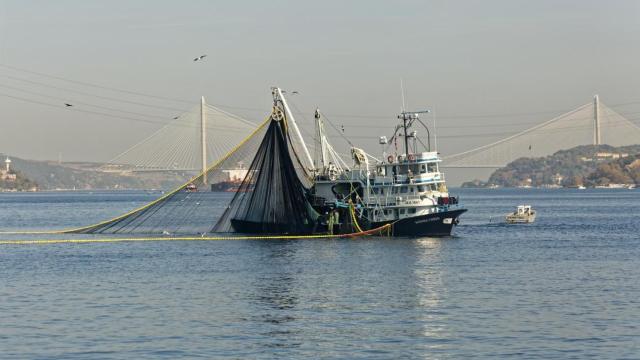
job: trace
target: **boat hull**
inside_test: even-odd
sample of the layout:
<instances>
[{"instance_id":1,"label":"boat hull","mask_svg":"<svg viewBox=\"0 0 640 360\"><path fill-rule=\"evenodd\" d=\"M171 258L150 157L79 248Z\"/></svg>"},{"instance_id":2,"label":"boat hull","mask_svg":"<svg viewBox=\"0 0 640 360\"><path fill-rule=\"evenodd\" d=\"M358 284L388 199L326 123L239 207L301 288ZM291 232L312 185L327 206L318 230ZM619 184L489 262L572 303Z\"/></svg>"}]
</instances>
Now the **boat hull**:
<instances>
[{"instance_id":1,"label":"boat hull","mask_svg":"<svg viewBox=\"0 0 640 360\"><path fill-rule=\"evenodd\" d=\"M458 209L401 219L393 223L391 236L414 237L440 237L451 236L453 228L458 222L458 217L463 213L467 211L466 209ZM371 227L376 228L392 222L374 222Z\"/></svg>"},{"instance_id":2,"label":"boat hull","mask_svg":"<svg viewBox=\"0 0 640 360\"><path fill-rule=\"evenodd\" d=\"M505 222L508 224L524 224L533 223L535 220L536 215L534 213L533 215L521 216L517 216L509 215L505 218Z\"/></svg>"},{"instance_id":3,"label":"boat hull","mask_svg":"<svg viewBox=\"0 0 640 360\"><path fill-rule=\"evenodd\" d=\"M458 217L463 213L467 211L466 209L453 210L405 218L395 221L376 222L372 223L369 230L376 229L388 224L392 224L390 235L397 237L442 237L451 236L453 228L458 222ZM297 232L293 231L288 224L270 224L232 219L231 223L235 231L241 233L262 234L308 235L313 233L312 228L302 232ZM337 235L351 233L349 232L340 232L340 227L336 225L333 233ZM326 232L319 232L318 234L326 234Z\"/></svg>"}]
</instances>

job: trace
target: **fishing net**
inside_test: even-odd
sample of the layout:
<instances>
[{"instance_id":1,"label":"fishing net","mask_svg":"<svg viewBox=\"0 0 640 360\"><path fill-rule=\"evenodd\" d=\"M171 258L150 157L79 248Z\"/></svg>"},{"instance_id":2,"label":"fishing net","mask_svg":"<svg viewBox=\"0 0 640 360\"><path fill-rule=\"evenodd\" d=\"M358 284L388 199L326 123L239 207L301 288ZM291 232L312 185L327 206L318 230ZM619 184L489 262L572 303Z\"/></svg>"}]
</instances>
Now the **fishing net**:
<instances>
[{"instance_id":1,"label":"fishing net","mask_svg":"<svg viewBox=\"0 0 640 360\"><path fill-rule=\"evenodd\" d=\"M312 209L307 200L308 187L305 183L307 178L304 166L298 161L293 159L295 152L288 144L288 140L285 120L270 122L260 146L244 180L236 193L229 206L213 229L214 232L224 232L233 231L247 233L302 234L313 232L314 225L319 215Z\"/></svg>"}]
</instances>

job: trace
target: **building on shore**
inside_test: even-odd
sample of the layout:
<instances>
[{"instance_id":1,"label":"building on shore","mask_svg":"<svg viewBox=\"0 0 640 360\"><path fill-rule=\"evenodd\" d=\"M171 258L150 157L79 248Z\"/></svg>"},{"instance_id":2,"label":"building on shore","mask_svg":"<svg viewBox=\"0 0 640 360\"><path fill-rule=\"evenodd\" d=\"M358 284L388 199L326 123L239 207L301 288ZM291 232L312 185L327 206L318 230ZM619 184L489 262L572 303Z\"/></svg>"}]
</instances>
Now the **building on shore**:
<instances>
[{"instance_id":1,"label":"building on shore","mask_svg":"<svg viewBox=\"0 0 640 360\"><path fill-rule=\"evenodd\" d=\"M12 162L9 157L6 157L5 161L5 169L1 170L0 171L0 180L10 182L15 182L17 179L17 175L16 173L11 171L11 162Z\"/></svg>"}]
</instances>

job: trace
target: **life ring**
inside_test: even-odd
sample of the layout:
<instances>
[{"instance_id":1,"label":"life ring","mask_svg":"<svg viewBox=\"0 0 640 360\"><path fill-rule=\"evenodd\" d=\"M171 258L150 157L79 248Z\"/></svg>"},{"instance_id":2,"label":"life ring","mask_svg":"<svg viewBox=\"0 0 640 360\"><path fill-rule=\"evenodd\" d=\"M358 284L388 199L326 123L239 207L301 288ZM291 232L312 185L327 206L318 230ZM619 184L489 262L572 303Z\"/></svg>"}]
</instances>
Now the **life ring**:
<instances>
[{"instance_id":1,"label":"life ring","mask_svg":"<svg viewBox=\"0 0 640 360\"><path fill-rule=\"evenodd\" d=\"M387 157L389 163L393 163L394 161L394 157L393 155L389 155L388 158Z\"/></svg>"},{"instance_id":2,"label":"life ring","mask_svg":"<svg viewBox=\"0 0 640 360\"><path fill-rule=\"evenodd\" d=\"M408 160L411 161L415 161L415 155L413 154L409 154L408 156Z\"/></svg>"}]
</instances>

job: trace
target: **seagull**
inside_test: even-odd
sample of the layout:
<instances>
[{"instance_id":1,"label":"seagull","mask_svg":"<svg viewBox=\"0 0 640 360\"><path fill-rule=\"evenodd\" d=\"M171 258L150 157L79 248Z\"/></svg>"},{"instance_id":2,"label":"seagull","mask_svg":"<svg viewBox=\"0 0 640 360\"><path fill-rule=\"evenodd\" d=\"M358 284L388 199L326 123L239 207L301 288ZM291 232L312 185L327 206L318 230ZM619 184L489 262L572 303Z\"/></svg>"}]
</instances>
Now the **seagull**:
<instances>
[{"instance_id":1,"label":"seagull","mask_svg":"<svg viewBox=\"0 0 640 360\"><path fill-rule=\"evenodd\" d=\"M68 103L64 103L65 106L68 107L72 107L73 105Z\"/></svg>"},{"instance_id":2,"label":"seagull","mask_svg":"<svg viewBox=\"0 0 640 360\"><path fill-rule=\"evenodd\" d=\"M193 61L198 61L203 59L208 56L205 54L202 55L193 59Z\"/></svg>"},{"instance_id":3,"label":"seagull","mask_svg":"<svg viewBox=\"0 0 640 360\"><path fill-rule=\"evenodd\" d=\"M297 91L293 91L292 94L299 94L299 92Z\"/></svg>"}]
</instances>

